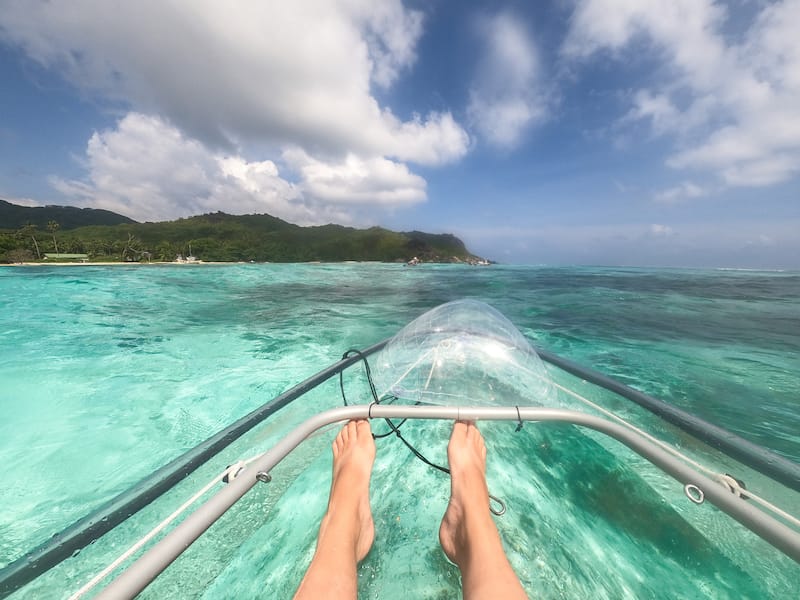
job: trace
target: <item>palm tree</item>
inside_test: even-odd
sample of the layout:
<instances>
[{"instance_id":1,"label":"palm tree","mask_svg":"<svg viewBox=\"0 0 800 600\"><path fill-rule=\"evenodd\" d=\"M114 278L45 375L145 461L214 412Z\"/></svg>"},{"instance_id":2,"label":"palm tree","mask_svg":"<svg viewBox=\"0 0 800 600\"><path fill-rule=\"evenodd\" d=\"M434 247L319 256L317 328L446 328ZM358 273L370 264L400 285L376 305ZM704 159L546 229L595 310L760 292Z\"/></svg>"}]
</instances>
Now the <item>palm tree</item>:
<instances>
[{"instance_id":1,"label":"palm tree","mask_svg":"<svg viewBox=\"0 0 800 600\"><path fill-rule=\"evenodd\" d=\"M37 229L36 224L28 223L19 230L19 235L24 238L29 237L31 238L35 247L38 260L41 260L41 254L39 248L38 243L35 237L35 233Z\"/></svg>"},{"instance_id":2,"label":"palm tree","mask_svg":"<svg viewBox=\"0 0 800 600\"><path fill-rule=\"evenodd\" d=\"M59 254L55 233L59 229L60 225L56 221L50 220L47 225L47 230L52 234L56 254Z\"/></svg>"}]
</instances>

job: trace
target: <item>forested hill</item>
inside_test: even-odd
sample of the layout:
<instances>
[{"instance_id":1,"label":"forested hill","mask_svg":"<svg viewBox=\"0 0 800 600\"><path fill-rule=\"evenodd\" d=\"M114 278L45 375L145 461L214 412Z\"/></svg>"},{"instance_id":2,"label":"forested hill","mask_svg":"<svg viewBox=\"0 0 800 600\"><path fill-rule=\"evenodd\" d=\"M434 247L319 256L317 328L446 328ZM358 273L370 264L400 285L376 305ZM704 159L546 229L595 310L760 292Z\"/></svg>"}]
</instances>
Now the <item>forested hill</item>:
<instances>
[{"instance_id":1,"label":"forested hill","mask_svg":"<svg viewBox=\"0 0 800 600\"><path fill-rule=\"evenodd\" d=\"M28 207L10 203L0 199L0 229L18 229L30 223L44 230L50 221L57 222L62 230L68 230L89 225L114 225L124 223L135 223L135 221L127 217L107 210L66 206Z\"/></svg>"},{"instance_id":2,"label":"forested hill","mask_svg":"<svg viewBox=\"0 0 800 600\"><path fill-rule=\"evenodd\" d=\"M461 240L450 234L433 234L416 231L396 232L377 227L358 229L336 225L301 227L268 215L230 215L219 212L174 221L149 223L128 222L112 225L94 225L72 228L61 226L54 231L29 226L7 227L4 220L0 219L0 262L20 262L37 259L47 253L54 253L57 244L59 253L87 254L91 260L119 260L128 261L149 260L172 261L179 255L192 255L202 261L265 261L282 262L368 260L379 261L406 261L416 257L425 262L459 262L477 259L466 248Z\"/></svg>"}]
</instances>

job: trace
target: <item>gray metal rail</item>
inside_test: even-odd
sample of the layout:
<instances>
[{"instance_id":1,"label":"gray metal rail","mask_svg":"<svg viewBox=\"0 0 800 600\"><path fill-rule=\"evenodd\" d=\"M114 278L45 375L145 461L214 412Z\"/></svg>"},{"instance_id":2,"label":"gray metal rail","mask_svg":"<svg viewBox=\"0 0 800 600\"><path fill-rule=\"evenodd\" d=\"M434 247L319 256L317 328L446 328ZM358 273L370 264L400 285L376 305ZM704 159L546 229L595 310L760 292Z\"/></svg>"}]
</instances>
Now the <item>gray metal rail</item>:
<instances>
[{"instance_id":1,"label":"gray metal rail","mask_svg":"<svg viewBox=\"0 0 800 600\"><path fill-rule=\"evenodd\" d=\"M523 407L450 407L381 405L373 404L332 409L308 419L250 465L230 483L200 507L127 569L96 597L104 599L134 598L225 512L258 482L257 473L267 473L303 441L320 428L332 423L355 418L405 418L467 420L548 421L567 422L596 430L618 440L700 495L700 500L706 499L800 564L800 533L792 529L756 508L719 483L703 475L647 439L622 426L591 415L569 410Z\"/></svg>"},{"instance_id":2,"label":"gray metal rail","mask_svg":"<svg viewBox=\"0 0 800 600\"><path fill-rule=\"evenodd\" d=\"M794 490L800 492L800 465L751 442L737 435L667 403L632 388L597 371L578 364L550 352L536 348L536 352L545 361L571 374L615 393L632 401L693 436L753 469Z\"/></svg>"},{"instance_id":3,"label":"gray metal rail","mask_svg":"<svg viewBox=\"0 0 800 600\"><path fill-rule=\"evenodd\" d=\"M0 570L0 599L4 598L42 574L76 553L155 500L210 459L268 417L314 388L361 360L361 356L351 356L337 362L288 390L232 424L177 458L99 508L53 536L48 541ZM387 339L364 350L362 354L367 356L381 349L388 343Z\"/></svg>"}]
</instances>

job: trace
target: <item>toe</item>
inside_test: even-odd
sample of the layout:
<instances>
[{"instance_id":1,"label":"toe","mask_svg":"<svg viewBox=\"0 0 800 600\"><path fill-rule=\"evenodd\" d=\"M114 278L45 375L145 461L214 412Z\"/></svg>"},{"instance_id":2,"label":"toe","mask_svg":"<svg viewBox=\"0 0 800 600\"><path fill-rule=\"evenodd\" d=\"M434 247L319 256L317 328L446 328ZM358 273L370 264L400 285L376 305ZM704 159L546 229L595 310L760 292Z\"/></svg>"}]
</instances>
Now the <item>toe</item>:
<instances>
[{"instance_id":1,"label":"toe","mask_svg":"<svg viewBox=\"0 0 800 600\"><path fill-rule=\"evenodd\" d=\"M369 422L365 420L357 420L356 423L356 429L355 427L356 434L359 438L364 437L371 437L371 428Z\"/></svg>"}]
</instances>

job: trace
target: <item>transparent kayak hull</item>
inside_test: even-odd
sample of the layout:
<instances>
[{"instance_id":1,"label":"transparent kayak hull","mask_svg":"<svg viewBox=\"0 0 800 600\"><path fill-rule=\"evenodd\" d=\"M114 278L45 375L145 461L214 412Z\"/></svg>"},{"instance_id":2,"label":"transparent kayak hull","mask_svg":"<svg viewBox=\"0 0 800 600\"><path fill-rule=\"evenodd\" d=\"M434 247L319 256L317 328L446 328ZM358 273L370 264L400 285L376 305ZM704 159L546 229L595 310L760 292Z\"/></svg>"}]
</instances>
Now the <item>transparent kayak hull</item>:
<instances>
[{"instance_id":1,"label":"transparent kayak hull","mask_svg":"<svg viewBox=\"0 0 800 600\"><path fill-rule=\"evenodd\" d=\"M520 405L551 406L555 400L544 364L529 342L501 313L484 303L473 300L459 300L444 304L427 312L410 323L393 337L377 358L373 367L373 375L378 392L404 401L444 406L509 406Z\"/></svg>"}]
</instances>

